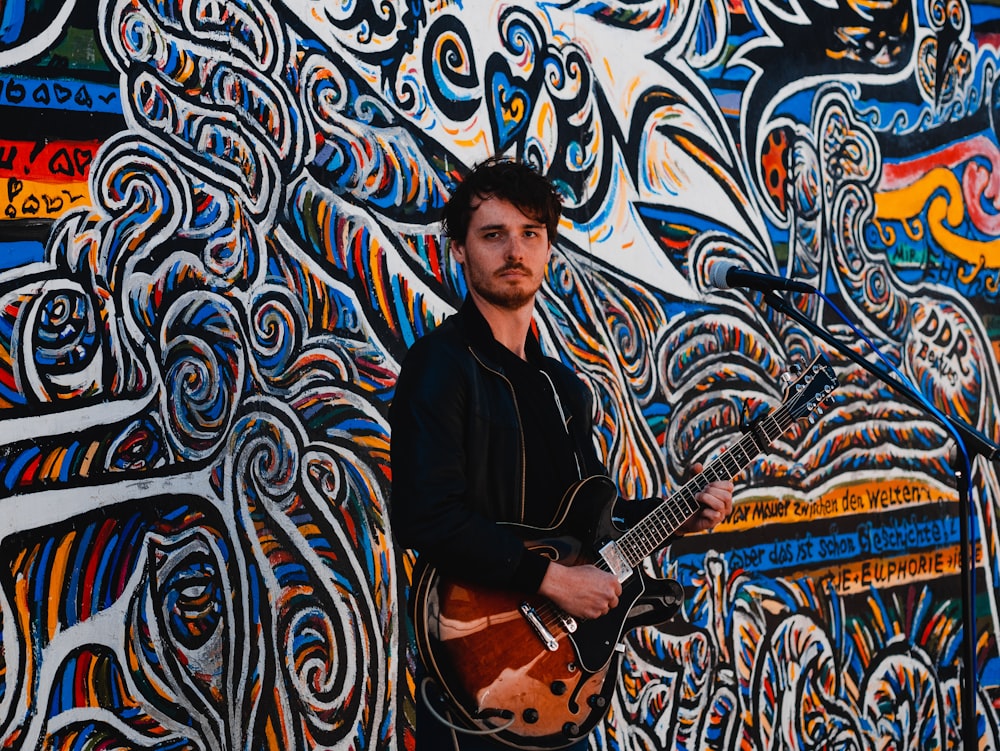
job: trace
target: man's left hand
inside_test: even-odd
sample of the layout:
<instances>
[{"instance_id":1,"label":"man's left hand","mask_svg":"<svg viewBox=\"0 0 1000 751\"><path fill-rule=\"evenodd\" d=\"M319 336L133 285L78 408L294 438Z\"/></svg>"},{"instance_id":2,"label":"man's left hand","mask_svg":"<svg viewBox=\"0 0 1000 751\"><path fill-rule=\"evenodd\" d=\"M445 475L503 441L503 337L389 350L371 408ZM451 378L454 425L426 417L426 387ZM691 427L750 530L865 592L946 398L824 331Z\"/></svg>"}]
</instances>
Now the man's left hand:
<instances>
[{"instance_id":1,"label":"man's left hand","mask_svg":"<svg viewBox=\"0 0 1000 751\"><path fill-rule=\"evenodd\" d=\"M711 481L694 498L702 505L699 511L678 528L678 532L682 534L711 530L728 517L732 509L734 485L732 481ZM698 463L692 466L692 471L696 474L703 470L703 466Z\"/></svg>"}]
</instances>

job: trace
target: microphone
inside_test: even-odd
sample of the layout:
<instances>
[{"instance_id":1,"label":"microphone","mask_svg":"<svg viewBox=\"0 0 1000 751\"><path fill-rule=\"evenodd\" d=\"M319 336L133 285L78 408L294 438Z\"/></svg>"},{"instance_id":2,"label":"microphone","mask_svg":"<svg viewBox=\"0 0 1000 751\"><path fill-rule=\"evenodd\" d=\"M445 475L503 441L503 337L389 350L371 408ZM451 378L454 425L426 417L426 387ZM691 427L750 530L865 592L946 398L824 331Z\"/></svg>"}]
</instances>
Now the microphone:
<instances>
[{"instance_id":1,"label":"microphone","mask_svg":"<svg viewBox=\"0 0 1000 751\"><path fill-rule=\"evenodd\" d=\"M766 292L778 290L792 292L815 293L816 289L807 283L788 279L782 277L750 271L739 267L736 263L724 260L718 260L711 263L708 274L711 285L719 289L729 289L735 287L751 289Z\"/></svg>"}]
</instances>

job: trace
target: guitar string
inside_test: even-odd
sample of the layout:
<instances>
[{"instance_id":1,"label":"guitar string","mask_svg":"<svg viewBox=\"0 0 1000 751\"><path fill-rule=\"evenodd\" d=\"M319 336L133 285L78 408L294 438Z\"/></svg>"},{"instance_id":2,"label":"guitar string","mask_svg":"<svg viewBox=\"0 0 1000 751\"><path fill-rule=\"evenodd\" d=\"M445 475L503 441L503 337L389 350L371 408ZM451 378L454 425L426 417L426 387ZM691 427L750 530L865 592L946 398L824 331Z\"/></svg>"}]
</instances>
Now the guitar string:
<instances>
[{"instance_id":1,"label":"guitar string","mask_svg":"<svg viewBox=\"0 0 1000 751\"><path fill-rule=\"evenodd\" d=\"M736 475L761 449L756 440L755 431L750 431L733 447L728 449L702 472L678 490L670 500L678 503L664 502L645 519L618 539L616 543L630 567L637 565L649 553L639 556L637 550L640 543L653 550L656 546L655 539L664 540L697 511L700 505L694 498L704 485L704 478L710 477L715 480L724 478L714 468L719 464L725 465L730 478ZM564 614L560 608L550 601L544 601L535 612L549 632L564 630ZM611 569L602 558L593 565L607 572ZM751 455L744 444L752 444L758 451ZM778 408L771 417L774 421L783 408ZM761 425L761 432L767 437L767 430ZM743 459L737 459L737 454L743 454Z\"/></svg>"},{"instance_id":2,"label":"guitar string","mask_svg":"<svg viewBox=\"0 0 1000 751\"><path fill-rule=\"evenodd\" d=\"M702 472L683 486L672 496L633 528L617 539L616 544L631 569L635 567L701 507L694 497L705 485L705 478L711 481L730 479L740 473L759 454L790 427L792 405L785 402L755 425L733 446L728 448ZM535 611L547 629L562 631L567 617L560 608L550 601L544 601ZM593 564L604 571L611 571L606 561L602 559ZM719 464L725 467L726 473L718 473ZM757 436L762 434L763 440L758 444ZM750 454L750 443L755 450ZM769 426L774 430L773 436L769 431Z\"/></svg>"},{"instance_id":3,"label":"guitar string","mask_svg":"<svg viewBox=\"0 0 1000 751\"><path fill-rule=\"evenodd\" d=\"M680 497L675 505L665 502L634 527L622 535L615 543L629 567L635 567L699 509L701 505L694 499L708 481L731 479L740 472L790 426L790 406L781 405L757 424L736 444L725 451L702 472L687 483L675 494L674 498ZM726 469L722 474L717 469L721 465Z\"/></svg>"}]
</instances>

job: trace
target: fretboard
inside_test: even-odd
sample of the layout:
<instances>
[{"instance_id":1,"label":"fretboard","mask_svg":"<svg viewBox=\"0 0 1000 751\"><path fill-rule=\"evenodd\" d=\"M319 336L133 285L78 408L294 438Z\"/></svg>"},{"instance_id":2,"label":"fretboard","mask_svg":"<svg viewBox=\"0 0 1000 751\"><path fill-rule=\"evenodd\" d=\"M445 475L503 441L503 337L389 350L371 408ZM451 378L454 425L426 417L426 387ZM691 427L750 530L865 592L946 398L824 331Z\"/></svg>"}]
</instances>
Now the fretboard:
<instances>
[{"instance_id":1,"label":"fretboard","mask_svg":"<svg viewBox=\"0 0 1000 751\"><path fill-rule=\"evenodd\" d=\"M727 449L701 472L663 502L616 541L618 552L630 567L635 567L645 558L660 547L671 535L701 508L695 496L711 481L733 479L794 422L787 405L781 405L768 415L755 422L740 441Z\"/></svg>"}]
</instances>

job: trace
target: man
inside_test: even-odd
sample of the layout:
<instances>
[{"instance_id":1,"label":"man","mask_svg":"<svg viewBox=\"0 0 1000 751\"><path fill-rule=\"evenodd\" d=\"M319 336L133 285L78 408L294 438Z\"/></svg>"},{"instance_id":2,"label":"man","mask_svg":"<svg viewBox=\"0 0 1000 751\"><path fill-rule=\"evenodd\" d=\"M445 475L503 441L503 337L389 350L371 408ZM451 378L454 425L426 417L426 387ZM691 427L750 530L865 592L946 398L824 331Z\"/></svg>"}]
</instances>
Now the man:
<instances>
[{"instance_id":1,"label":"man","mask_svg":"<svg viewBox=\"0 0 1000 751\"><path fill-rule=\"evenodd\" d=\"M393 480L391 515L396 538L445 573L483 585L540 594L574 617L597 618L616 606L623 590L616 576L591 565L566 566L525 548L520 536L496 522L514 522L539 527L551 526L565 491L574 483L593 474L607 474L594 447L592 399L583 382L559 361L543 356L531 326L536 294L541 286L561 214L561 199L552 184L525 164L493 158L475 168L457 188L443 211L443 224L454 258L463 268L468 294L459 312L413 345L402 367L390 413ZM683 526L682 531L706 530L718 524L732 510L732 482L713 482L697 496L703 508ZM462 750L499 747L489 739L458 737L426 715L418 694L417 748L438 751L447 737Z\"/></svg>"}]
</instances>

